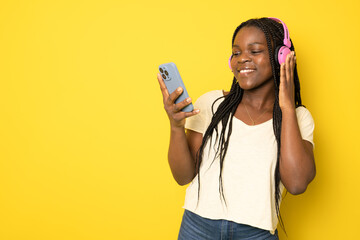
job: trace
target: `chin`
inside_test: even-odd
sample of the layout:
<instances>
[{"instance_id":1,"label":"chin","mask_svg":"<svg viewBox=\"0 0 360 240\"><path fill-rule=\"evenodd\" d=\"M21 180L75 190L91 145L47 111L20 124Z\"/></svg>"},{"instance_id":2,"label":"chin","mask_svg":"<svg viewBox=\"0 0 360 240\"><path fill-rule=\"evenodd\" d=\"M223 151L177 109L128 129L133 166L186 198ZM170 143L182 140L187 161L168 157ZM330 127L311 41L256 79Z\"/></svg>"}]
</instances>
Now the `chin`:
<instances>
[{"instance_id":1,"label":"chin","mask_svg":"<svg viewBox=\"0 0 360 240\"><path fill-rule=\"evenodd\" d=\"M256 84L251 83L242 81L238 81L238 83L241 89L242 88L244 90L249 90L253 89L257 87Z\"/></svg>"}]
</instances>

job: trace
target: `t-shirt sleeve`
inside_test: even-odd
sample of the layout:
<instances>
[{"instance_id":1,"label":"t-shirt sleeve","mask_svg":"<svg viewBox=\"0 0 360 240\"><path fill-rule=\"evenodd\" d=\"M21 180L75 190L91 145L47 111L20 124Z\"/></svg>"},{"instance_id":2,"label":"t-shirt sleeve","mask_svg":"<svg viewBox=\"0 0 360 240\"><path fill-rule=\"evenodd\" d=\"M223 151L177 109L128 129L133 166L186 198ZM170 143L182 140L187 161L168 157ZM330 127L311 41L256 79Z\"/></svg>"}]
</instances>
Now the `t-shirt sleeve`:
<instances>
[{"instance_id":1,"label":"t-shirt sleeve","mask_svg":"<svg viewBox=\"0 0 360 240\"><path fill-rule=\"evenodd\" d=\"M312 143L313 147L315 146L313 139L313 134L315 125L311 114L308 109L305 109L307 108L301 106L301 107L296 108L296 111L298 123L300 129L301 135L303 139L308 141Z\"/></svg>"},{"instance_id":2,"label":"t-shirt sleeve","mask_svg":"<svg viewBox=\"0 0 360 240\"><path fill-rule=\"evenodd\" d=\"M200 113L191 117L187 118L185 124L185 128L191 130L204 134L206 130L207 109L207 99L206 95L201 95L194 104L194 108L200 110Z\"/></svg>"},{"instance_id":3,"label":"t-shirt sleeve","mask_svg":"<svg viewBox=\"0 0 360 240\"><path fill-rule=\"evenodd\" d=\"M209 92L208 92L199 97L195 103L194 104L195 109L199 109L200 113L186 119L185 128L191 130L204 134L206 131L211 121L213 115L212 112L212 108L214 103L214 110L215 112L217 108L221 102L216 100L220 100L223 95L223 91L221 90L214 90Z\"/></svg>"}]
</instances>

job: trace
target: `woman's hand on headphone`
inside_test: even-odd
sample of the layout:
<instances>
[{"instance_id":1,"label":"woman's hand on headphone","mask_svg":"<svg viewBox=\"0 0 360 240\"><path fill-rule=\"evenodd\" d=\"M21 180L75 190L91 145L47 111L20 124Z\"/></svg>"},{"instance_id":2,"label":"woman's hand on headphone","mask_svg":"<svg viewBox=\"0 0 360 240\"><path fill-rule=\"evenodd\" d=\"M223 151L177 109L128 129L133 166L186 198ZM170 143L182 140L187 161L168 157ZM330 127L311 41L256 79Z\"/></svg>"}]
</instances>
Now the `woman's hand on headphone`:
<instances>
[{"instance_id":1,"label":"woman's hand on headphone","mask_svg":"<svg viewBox=\"0 0 360 240\"><path fill-rule=\"evenodd\" d=\"M185 118L195 115L199 113L199 109L195 109L191 112L182 112L181 110L185 107L190 104L192 100L191 99L190 97L179 103L175 104L175 100L180 96L183 90L181 87L180 87L170 94L169 93L163 80L160 74L158 72L157 77L163 97L164 108L168 116L170 121L171 127L180 127L180 128L184 127L185 123Z\"/></svg>"},{"instance_id":2,"label":"woman's hand on headphone","mask_svg":"<svg viewBox=\"0 0 360 240\"><path fill-rule=\"evenodd\" d=\"M295 108L295 101L294 78L294 72L296 60L295 52L293 50L289 55L288 53L285 63L281 64L280 69L280 77L279 98L279 104L282 111L287 110L294 110Z\"/></svg>"}]
</instances>

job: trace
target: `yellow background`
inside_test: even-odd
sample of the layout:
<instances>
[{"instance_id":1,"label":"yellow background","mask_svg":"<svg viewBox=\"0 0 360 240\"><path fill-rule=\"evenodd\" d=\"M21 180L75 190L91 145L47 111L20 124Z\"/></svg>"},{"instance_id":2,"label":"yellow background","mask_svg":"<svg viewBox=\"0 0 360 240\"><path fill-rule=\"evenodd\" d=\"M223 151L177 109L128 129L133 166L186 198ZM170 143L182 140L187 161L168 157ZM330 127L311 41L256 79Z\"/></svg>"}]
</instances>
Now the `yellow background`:
<instances>
[{"instance_id":1,"label":"yellow background","mask_svg":"<svg viewBox=\"0 0 360 240\"><path fill-rule=\"evenodd\" d=\"M183 211L182 207L186 188L178 186L172 178L167 161L169 127L156 77L158 65L170 61L176 63L191 96L195 99L209 90L229 88L232 77L226 61L231 53L231 38L234 30L241 22L253 17L272 16L285 20L296 48L303 101L314 117L316 125L315 131L317 175L304 194L297 196L286 195L281 209L289 239L358 239L360 194L359 163L360 110L359 106L360 6L358 0L326 1L239 1L124 1L39 1L1 0L0 5L0 240L15 240L176 239ZM284 233L280 230L280 239L286 239Z\"/></svg>"}]
</instances>

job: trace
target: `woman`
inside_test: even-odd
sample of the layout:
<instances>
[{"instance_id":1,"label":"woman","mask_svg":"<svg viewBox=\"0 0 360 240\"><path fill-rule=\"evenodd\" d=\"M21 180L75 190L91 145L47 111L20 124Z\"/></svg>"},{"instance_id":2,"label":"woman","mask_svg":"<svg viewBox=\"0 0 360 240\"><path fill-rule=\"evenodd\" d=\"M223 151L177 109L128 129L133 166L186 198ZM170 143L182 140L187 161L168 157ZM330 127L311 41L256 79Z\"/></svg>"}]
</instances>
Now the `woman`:
<instances>
[{"instance_id":1,"label":"woman","mask_svg":"<svg viewBox=\"0 0 360 240\"><path fill-rule=\"evenodd\" d=\"M191 98L177 104L173 103L181 93L181 88L169 95L160 74L158 78L163 95L164 107L170 120L171 132L168 159L173 176L180 185L191 183L187 189L185 201L185 210L178 239L278 239L276 227L279 219L282 224L279 210L283 188L294 195L303 193L315 176L315 167L313 151L313 135L314 123L310 113L301 103L299 78L297 72L294 48L288 35L286 25L278 19L262 18L245 21L235 30L232 41L232 53L230 64L234 77L230 92L218 90L209 92L201 96L195 103L196 110L189 113L181 112L182 108L190 104ZM290 48L278 56L278 50L285 45Z\"/></svg>"}]
</instances>

